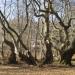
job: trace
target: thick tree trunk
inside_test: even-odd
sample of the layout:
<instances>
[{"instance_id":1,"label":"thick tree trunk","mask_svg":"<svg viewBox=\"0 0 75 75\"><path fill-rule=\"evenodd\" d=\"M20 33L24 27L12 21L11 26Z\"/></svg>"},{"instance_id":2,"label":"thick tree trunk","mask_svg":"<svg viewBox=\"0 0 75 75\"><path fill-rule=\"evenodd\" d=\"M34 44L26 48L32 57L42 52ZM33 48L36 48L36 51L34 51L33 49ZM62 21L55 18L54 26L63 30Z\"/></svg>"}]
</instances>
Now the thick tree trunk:
<instances>
[{"instance_id":1,"label":"thick tree trunk","mask_svg":"<svg viewBox=\"0 0 75 75\"><path fill-rule=\"evenodd\" d=\"M75 54L75 39L72 43L72 46L68 49L64 51L61 55L61 59L60 63L63 63L67 65L72 66L71 60L73 55Z\"/></svg>"},{"instance_id":2,"label":"thick tree trunk","mask_svg":"<svg viewBox=\"0 0 75 75\"><path fill-rule=\"evenodd\" d=\"M44 64L51 64L53 61L53 54L51 49L52 43L50 42L49 33L49 13L46 13L46 18L45 19L47 32L46 33L45 39L44 39L47 51L46 52L46 58L44 62Z\"/></svg>"},{"instance_id":3,"label":"thick tree trunk","mask_svg":"<svg viewBox=\"0 0 75 75\"><path fill-rule=\"evenodd\" d=\"M28 50L27 55L25 55L20 52L19 51L19 56L21 59L21 61L23 61L28 64L31 65L37 65L35 59L34 58Z\"/></svg>"},{"instance_id":4,"label":"thick tree trunk","mask_svg":"<svg viewBox=\"0 0 75 75\"><path fill-rule=\"evenodd\" d=\"M12 64L16 64L17 63L16 58L15 50L14 45L12 42L5 39L4 41L11 49L11 54L9 59L9 63Z\"/></svg>"},{"instance_id":5,"label":"thick tree trunk","mask_svg":"<svg viewBox=\"0 0 75 75\"><path fill-rule=\"evenodd\" d=\"M45 45L46 43L46 50L47 48L46 54L46 58L44 62L44 64L51 64L53 61L53 54L51 49L51 45L52 45L50 41L46 41Z\"/></svg>"}]
</instances>

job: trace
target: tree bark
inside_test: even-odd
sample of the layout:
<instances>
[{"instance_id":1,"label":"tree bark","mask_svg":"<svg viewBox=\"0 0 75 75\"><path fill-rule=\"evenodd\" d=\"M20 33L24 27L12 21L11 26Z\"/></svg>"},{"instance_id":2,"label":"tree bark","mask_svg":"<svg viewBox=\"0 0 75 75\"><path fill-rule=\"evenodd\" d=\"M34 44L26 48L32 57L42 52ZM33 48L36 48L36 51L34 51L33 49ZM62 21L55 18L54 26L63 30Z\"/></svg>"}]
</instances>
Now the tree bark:
<instances>
[{"instance_id":1,"label":"tree bark","mask_svg":"<svg viewBox=\"0 0 75 75\"><path fill-rule=\"evenodd\" d=\"M47 29L46 27L47 31L46 34L45 39L44 39L47 51L46 52L46 58L44 62L44 64L51 64L53 61L53 54L51 49L52 43L50 41L49 32L50 34L49 29L49 13L44 14L46 15L46 16L45 20L46 24ZM49 9L48 8L48 10L49 10Z\"/></svg>"}]
</instances>

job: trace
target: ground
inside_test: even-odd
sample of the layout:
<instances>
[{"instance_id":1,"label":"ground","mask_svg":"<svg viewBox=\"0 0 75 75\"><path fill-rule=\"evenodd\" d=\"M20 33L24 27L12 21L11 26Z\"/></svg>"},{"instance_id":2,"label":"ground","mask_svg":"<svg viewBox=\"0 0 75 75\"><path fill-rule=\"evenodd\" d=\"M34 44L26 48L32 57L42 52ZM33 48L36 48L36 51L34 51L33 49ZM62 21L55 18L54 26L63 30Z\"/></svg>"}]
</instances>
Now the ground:
<instances>
[{"instance_id":1,"label":"ground","mask_svg":"<svg viewBox=\"0 0 75 75\"><path fill-rule=\"evenodd\" d=\"M75 75L75 67L61 66L53 66L49 65L47 66L48 65L41 67L32 66L32 65L28 67L29 66L19 65L0 65L0 75Z\"/></svg>"}]
</instances>

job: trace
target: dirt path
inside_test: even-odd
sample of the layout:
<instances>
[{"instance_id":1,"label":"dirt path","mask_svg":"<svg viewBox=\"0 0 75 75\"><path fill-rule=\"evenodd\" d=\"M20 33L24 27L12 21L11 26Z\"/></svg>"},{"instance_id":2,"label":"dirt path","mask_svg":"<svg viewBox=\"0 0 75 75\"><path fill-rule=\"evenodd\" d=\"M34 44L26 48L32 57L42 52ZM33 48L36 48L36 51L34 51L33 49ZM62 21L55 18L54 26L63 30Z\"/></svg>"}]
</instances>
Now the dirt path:
<instances>
[{"instance_id":1,"label":"dirt path","mask_svg":"<svg viewBox=\"0 0 75 75\"><path fill-rule=\"evenodd\" d=\"M16 67L12 66L0 66L0 75L75 75L75 67L70 68L72 67L60 67L62 68L56 67L45 67L39 68L35 67L33 68L32 66L28 68L29 67L25 67L21 66L23 67L14 66Z\"/></svg>"}]
</instances>

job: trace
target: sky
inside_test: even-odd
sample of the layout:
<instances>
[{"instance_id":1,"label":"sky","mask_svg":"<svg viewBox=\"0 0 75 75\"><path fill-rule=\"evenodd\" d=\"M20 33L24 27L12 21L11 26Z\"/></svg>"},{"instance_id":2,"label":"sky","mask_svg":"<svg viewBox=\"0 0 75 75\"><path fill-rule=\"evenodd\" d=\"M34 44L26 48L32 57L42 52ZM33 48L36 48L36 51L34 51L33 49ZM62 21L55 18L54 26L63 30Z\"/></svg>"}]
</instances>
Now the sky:
<instances>
[{"instance_id":1,"label":"sky","mask_svg":"<svg viewBox=\"0 0 75 75\"><path fill-rule=\"evenodd\" d=\"M16 4L15 3L16 3L16 0L6 0L5 14L6 13L5 16L8 17L9 14L11 16L11 18L14 18L16 10L15 9L16 6L15 6ZM4 3L5 3L5 0L0 0L0 10L4 13ZM10 11L11 11L11 14L10 14ZM13 2L11 3L11 1ZM11 5L12 4L12 5ZM11 8L11 9L10 8ZM12 15L12 16L11 15ZM9 17L10 18L10 17Z\"/></svg>"},{"instance_id":2,"label":"sky","mask_svg":"<svg viewBox=\"0 0 75 75\"><path fill-rule=\"evenodd\" d=\"M0 9L1 11L4 6L4 4L5 0L1 0L0 1ZM14 2L15 4L16 0L6 0L7 1L7 5L9 5L11 2L12 1L13 4ZM75 0L69 0L72 1L73 4L75 4ZM56 0L56 1L57 1L58 0Z\"/></svg>"},{"instance_id":3,"label":"sky","mask_svg":"<svg viewBox=\"0 0 75 75\"><path fill-rule=\"evenodd\" d=\"M8 16L10 14L10 4L12 9L11 9L11 17L14 18L15 15L16 15L16 4L15 3L16 3L16 0L6 0L8 2L6 4L5 12L7 13L5 15ZM4 3L5 3L5 0L0 0L0 9L4 13ZM75 0L69 0L72 1L73 5L75 5ZM11 3L11 1L13 2ZM43 0L40 1L43 1ZM56 0L57 1L57 0ZM12 5L11 4L12 4Z\"/></svg>"}]
</instances>

